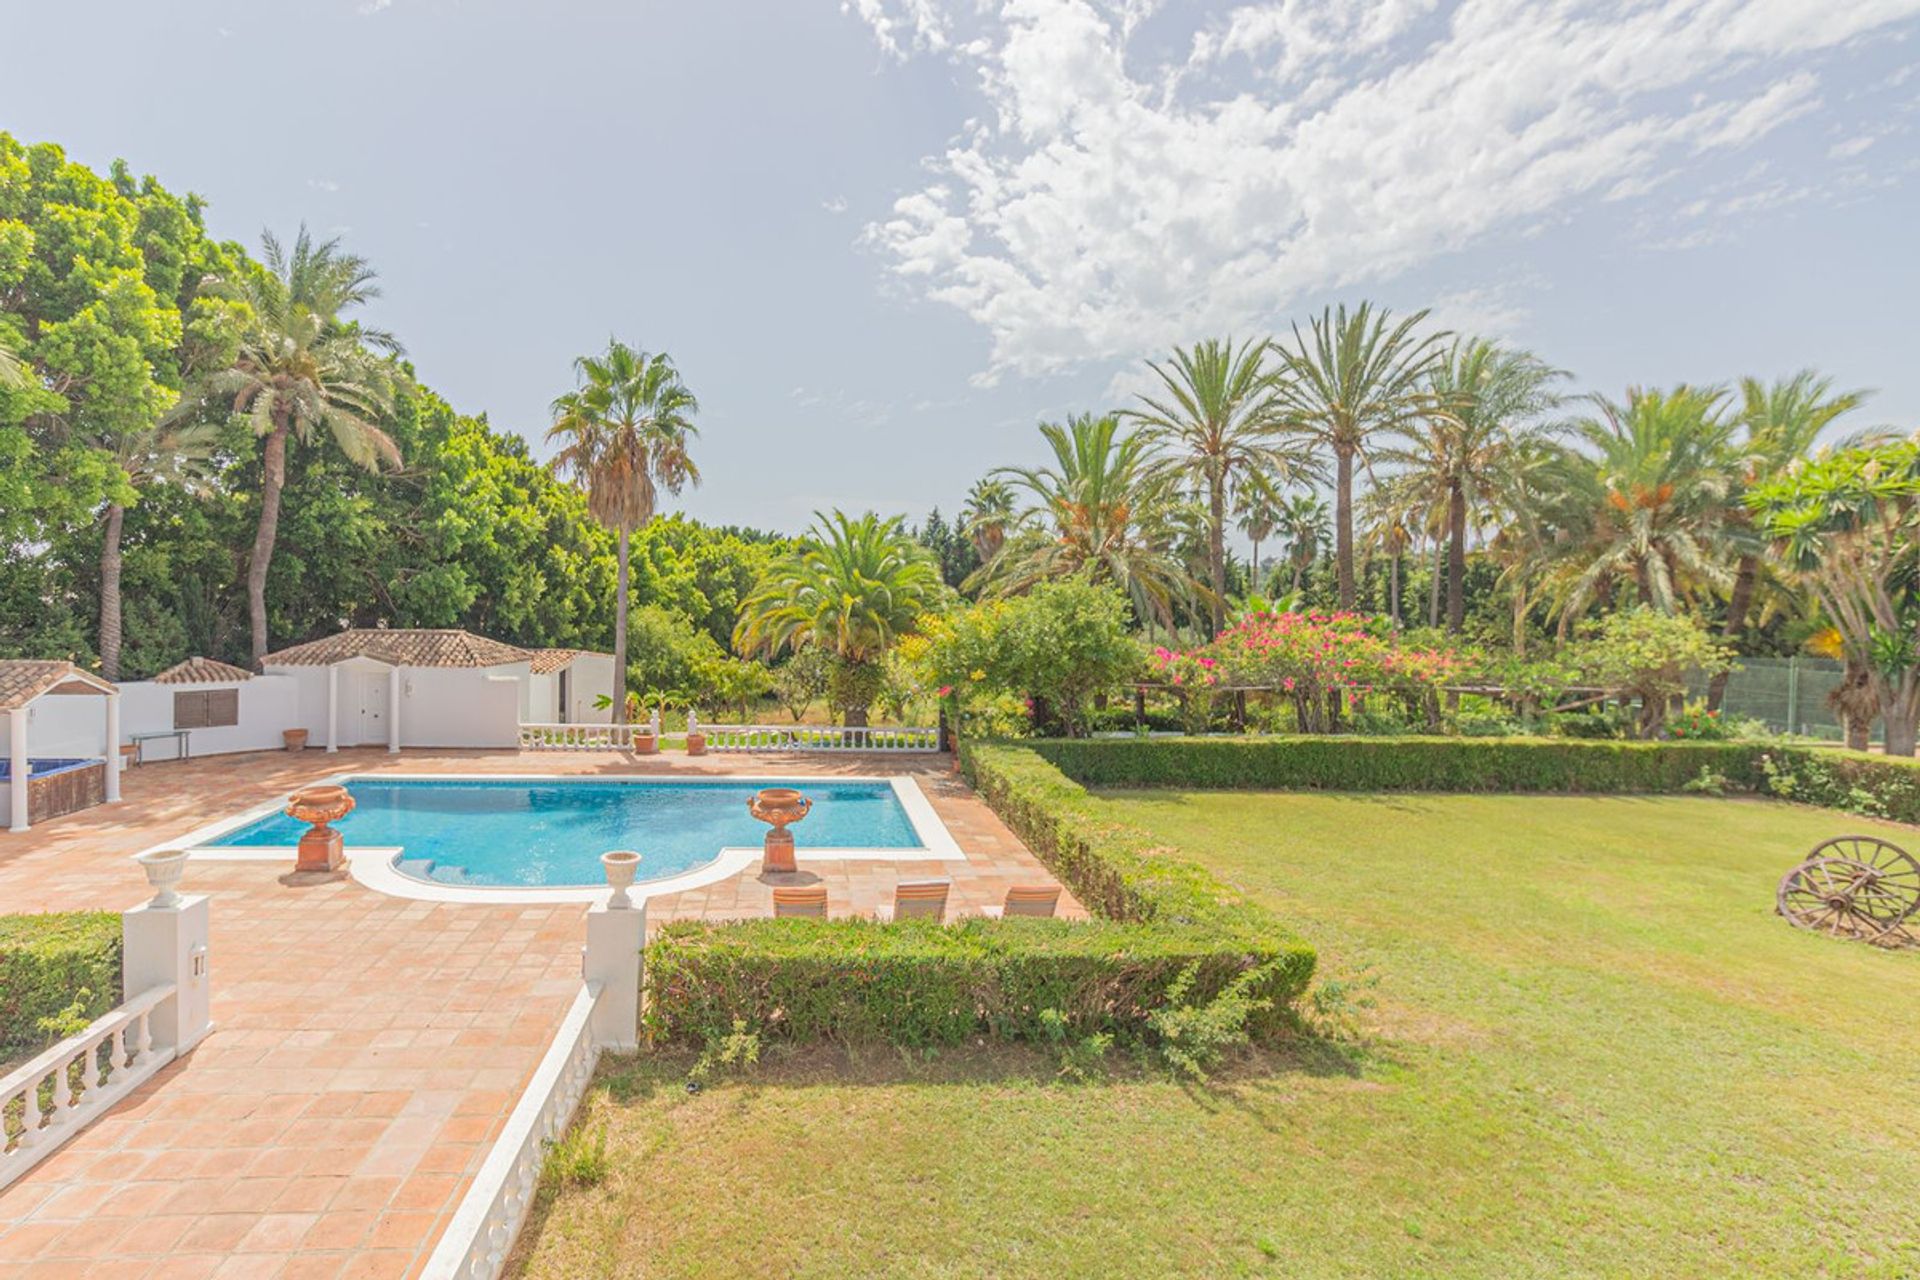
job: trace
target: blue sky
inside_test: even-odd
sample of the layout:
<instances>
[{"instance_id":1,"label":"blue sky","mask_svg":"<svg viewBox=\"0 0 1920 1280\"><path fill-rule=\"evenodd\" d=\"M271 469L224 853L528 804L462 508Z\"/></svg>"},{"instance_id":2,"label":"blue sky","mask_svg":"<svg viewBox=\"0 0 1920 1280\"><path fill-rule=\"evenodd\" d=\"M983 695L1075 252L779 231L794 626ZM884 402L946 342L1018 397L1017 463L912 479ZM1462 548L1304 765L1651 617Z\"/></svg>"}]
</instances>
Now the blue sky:
<instances>
[{"instance_id":1,"label":"blue sky","mask_svg":"<svg viewBox=\"0 0 1920 1280\"><path fill-rule=\"evenodd\" d=\"M1920 0L1463 0L1295 0L1209 5L1154 0L553 2L537 5L436 0L47 4L5 0L0 127L103 168L113 157L208 198L214 231L246 242L304 221L373 259L387 289L372 318L402 335L423 378L463 409L536 438L576 356L615 335L674 355L704 405L699 459L708 480L684 505L703 518L797 530L816 506L951 512L974 477L996 464L1037 461L1036 420L1125 402L1151 356L1202 335L1267 333L1332 301L1368 297L1528 346L1590 388L1784 374L1808 363L1877 394L1856 423L1919 427Z\"/></svg>"}]
</instances>

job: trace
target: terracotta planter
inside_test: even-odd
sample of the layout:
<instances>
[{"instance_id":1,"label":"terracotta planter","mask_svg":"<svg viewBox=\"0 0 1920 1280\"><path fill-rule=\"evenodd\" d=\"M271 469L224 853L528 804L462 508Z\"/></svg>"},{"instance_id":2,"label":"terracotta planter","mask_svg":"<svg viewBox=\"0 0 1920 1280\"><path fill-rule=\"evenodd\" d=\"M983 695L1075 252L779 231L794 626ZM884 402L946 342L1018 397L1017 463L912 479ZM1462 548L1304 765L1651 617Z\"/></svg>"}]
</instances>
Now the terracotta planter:
<instances>
[{"instance_id":1,"label":"terracotta planter","mask_svg":"<svg viewBox=\"0 0 1920 1280\"><path fill-rule=\"evenodd\" d=\"M808 816L813 802L794 788L768 788L760 791L748 801L749 814L756 819L772 825L763 844L763 872L792 872L797 870L793 835L786 827Z\"/></svg>"},{"instance_id":2,"label":"terracotta planter","mask_svg":"<svg viewBox=\"0 0 1920 1280\"><path fill-rule=\"evenodd\" d=\"M309 739L309 730L303 728L283 730L283 741L286 751L299 751L304 749Z\"/></svg>"},{"instance_id":3,"label":"terracotta planter","mask_svg":"<svg viewBox=\"0 0 1920 1280\"><path fill-rule=\"evenodd\" d=\"M313 826L302 837L297 847L296 872L336 872L343 864L343 835L328 824L341 818L353 810L355 802L344 786L326 785L303 789L292 796L284 813Z\"/></svg>"},{"instance_id":4,"label":"terracotta planter","mask_svg":"<svg viewBox=\"0 0 1920 1280\"><path fill-rule=\"evenodd\" d=\"M641 755L650 755L659 753L657 739L650 733L636 733L633 740L635 753Z\"/></svg>"},{"instance_id":5,"label":"terracotta planter","mask_svg":"<svg viewBox=\"0 0 1920 1280\"><path fill-rule=\"evenodd\" d=\"M693 756L705 755L706 750L706 742L704 733L690 732L686 736L686 751L688 755Z\"/></svg>"}]
</instances>

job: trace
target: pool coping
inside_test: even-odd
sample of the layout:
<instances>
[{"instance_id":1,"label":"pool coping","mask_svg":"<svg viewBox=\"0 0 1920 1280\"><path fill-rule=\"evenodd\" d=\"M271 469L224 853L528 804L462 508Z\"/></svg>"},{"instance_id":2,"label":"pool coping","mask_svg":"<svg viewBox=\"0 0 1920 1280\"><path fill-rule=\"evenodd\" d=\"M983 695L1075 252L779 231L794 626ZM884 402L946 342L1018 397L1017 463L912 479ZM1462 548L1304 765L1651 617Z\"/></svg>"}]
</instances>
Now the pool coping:
<instances>
[{"instance_id":1,"label":"pool coping","mask_svg":"<svg viewBox=\"0 0 1920 1280\"><path fill-rule=\"evenodd\" d=\"M410 773L403 775L347 770L302 785L346 785L351 781L456 782L537 782L633 785L738 785L757 782L782 785L888 783L922 845L918 848L796 847L796 861L965 861L965 855L913 777L860 775L788 775L704 777L618 776L539 773ZM400 872L395 865L405 846L347 846L343 850L353 880L387 896L417 901L500 905L602 902L611 892L607 885L532 886L462 885L421 880ZM194 861L291 863L297 851L291 846L213 846L205 842L285 809L293 791L208 823L142 850L184 849ZM722 847L711 861L671 877L633 884L628 895L636 903L716 883L738 875L763 857L759 846Z\"/></svg>"}]
</instances>

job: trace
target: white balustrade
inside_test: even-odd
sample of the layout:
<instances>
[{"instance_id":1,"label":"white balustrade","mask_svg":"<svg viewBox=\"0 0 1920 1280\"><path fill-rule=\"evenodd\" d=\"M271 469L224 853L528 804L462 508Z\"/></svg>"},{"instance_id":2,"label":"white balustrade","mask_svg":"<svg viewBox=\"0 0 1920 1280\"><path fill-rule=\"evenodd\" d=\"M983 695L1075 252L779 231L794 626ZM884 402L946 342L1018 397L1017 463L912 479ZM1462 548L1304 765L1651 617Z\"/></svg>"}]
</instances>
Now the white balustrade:
<instances>
[{"instance_id":1,"label":"white balustrade","mask_svg":"<svg viewBox=\"0 0 1920 1280\"><path fill-rule=\"evenodd\" d=\"M775 725L755 724L721 725L701 723L700 729L706 736L706 749L711 752L753 753L798 751L929 752L938 751L938 730L932 727Z\"/></svg>"},{"instance_id":2,"label":"white balustrade","mask_svg":"<svg viewBox=\"0 0 1920 1280\"><path fill-rule=\"evenodd\" d=\"M605 751L632 751L635 731L647 726L573 723L524 723L519 726L519 745L522 750Z\"/></svg>"}]
</instances>

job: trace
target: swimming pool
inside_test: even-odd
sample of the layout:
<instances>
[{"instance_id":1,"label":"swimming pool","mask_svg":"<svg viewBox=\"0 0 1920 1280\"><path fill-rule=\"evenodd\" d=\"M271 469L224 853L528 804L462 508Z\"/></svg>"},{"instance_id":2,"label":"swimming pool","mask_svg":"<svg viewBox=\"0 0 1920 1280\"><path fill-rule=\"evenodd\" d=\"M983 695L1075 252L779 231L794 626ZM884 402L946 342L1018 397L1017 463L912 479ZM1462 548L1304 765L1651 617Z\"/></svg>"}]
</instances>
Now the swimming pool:
<instances>
[{"instance_id":1,"label":"swimming pool","mask_svg":"<svg viewBox=\"0 0 1920 1280\"><path fill-rule=\"evenodd\" d=\"M615 848L641 852L640 881L671 878L713 862L725 848L758 848L768 828L747 814L747 802L762 786L797 785L816 802L808 817L793 827L799 849L922 850L926 844L896 789L888 780L731 779L720 781L525 779L501 780L345 779L357 808L335 824L349 847L398 848L394 865L404 876L450 885L545 887L603 884L599 854ZM307 824L274 812L204 842L210 848L288 847L297 843Z\"/></svg>"}]
</instances>

